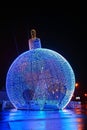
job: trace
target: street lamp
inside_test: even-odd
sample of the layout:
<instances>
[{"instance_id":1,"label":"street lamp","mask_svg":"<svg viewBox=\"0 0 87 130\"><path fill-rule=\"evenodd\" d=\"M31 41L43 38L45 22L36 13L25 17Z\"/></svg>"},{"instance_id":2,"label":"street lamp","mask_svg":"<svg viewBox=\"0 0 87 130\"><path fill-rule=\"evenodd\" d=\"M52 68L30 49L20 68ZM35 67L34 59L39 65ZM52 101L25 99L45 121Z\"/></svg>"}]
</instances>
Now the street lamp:
<instances>
[{"instance_id":1,"label":"street lamp","mask_svg":"<svg viewBox=\"0 0 87 130\"><path fill-rule=\"evenodd\" d=\"M75 87L78 88L79 87L79 83L75 83Z\"/></svg>"}]
</instances>

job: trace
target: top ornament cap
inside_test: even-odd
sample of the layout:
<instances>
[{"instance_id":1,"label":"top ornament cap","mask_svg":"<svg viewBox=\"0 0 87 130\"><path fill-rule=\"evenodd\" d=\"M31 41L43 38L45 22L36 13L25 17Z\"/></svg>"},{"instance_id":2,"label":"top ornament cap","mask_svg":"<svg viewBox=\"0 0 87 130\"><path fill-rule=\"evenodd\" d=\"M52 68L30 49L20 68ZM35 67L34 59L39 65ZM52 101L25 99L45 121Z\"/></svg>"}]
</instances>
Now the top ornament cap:
<instances>
[{"instance_id":1,"label":"top ornament cap","mask_svg":"<svg viewBox=\"0 0 87 130\"><path fill-rule=\"evenodd\" d=\"M41 43L40 38L37 38L36 35L36 30L34 29L32 29L30 33L31 33L31 37L28 42L30 51L32 49L42 48L41 47Z\"/></svg>"}]
</instances>

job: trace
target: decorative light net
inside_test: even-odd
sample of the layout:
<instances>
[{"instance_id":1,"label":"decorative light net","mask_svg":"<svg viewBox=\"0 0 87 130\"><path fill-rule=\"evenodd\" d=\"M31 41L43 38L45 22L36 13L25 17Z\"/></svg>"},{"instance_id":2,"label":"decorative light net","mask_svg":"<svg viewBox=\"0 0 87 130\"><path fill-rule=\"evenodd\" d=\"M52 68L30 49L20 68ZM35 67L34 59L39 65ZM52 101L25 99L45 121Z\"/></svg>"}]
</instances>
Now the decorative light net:
<instances>
[{"instance_id":1,"label":"decorative light net","mask_svg":"<svg viewBox=\"0 0 87 130\"><path fill-rule=\"evenodd\" d=\"M32 49L23 53L16 58L10 67L7 74L6 81L6 88L8 96L13 105L18 109L37 109L41 110L44 109L44 110L49 108L56 109L64 109L71 99L75 88L75 76L71 66L70 65L65 58L58 53L49 49L42 48L38 48L36 49Z\"/></svg>"}]
</instances>

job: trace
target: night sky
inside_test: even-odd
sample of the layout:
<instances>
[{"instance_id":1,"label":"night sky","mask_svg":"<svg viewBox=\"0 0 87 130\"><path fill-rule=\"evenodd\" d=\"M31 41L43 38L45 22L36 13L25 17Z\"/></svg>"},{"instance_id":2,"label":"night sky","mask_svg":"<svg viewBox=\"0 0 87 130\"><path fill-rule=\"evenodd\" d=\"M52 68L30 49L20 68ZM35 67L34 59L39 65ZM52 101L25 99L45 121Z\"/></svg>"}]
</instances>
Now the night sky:
<instances>
[{"instance_id":1,"label":"night sky","mask_svg":"<svg viewBox=\"0 0 87 130\"><path fill-rule=\"evenodd\" d=\"M28 45L28 40L30 37L30 29L35 28L37 32L37 36L41 39L42 46L43 48L47 48L55 51L59 53L66 58L72 67L74 71L76 80L76 82L78 82L81 89L82 90L86 90L87 92L87 81L86 77L87 71L86 65L87 67L87 54L86 56L87 50L86 44L87 42L87 23L86 14L85 10L73 9L75 10L70 9L68 10L58 9L60 10L54 9L53 11L53 9L29 8L3 8L0 12L0 89L5 88L6 76L8 70L10 66L17 56L26 51L29 50Z\"/></svg>"}]
</instances>

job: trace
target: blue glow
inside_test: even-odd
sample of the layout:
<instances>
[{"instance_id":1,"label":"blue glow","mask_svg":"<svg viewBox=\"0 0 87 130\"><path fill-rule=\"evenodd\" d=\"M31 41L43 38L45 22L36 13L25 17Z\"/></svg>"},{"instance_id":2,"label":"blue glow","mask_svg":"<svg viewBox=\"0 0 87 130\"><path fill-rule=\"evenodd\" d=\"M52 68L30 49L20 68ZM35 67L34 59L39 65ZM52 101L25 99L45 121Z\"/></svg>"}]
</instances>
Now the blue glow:
<instances>
[{"instance_id":1,"label":"blue glow","mask_svg":"<svg viewBox=\"0 0 87 130\"><path fill-rule=\"evenodd\" d=\"M13 105L18 109L37 109L41 110L47 108L47 107L59 109L64 109L71 99L75 88L75 76L73 70L71 66L65 58L58 53L52 50L43 48L38 48L36 49L32 49L23 53L16 58L11 65L8 71L6 79L6 88L8 96Z\"/></svg>"},{"instance_id":2,"label":"blue glow","mask_svg":"<svg viewBox=\"0 0 87 130\"><path fill-rule=\"evenodd\" d=\"M85 122L86 120L85 116L83 119L82 112L80 115L73 111L68 110L66 111L67 110L59 111L22 111L18 110L18 111L13 113L12 111L10 115L6 115L7 121L9 120L9 123L10 129L14 130L18 129L19 130L29 129L30 130L54 130L52 129L57 130L69 130L67 129L76 130L83 130L85 128L84 119L85 117Z\"/></svg>"}]
</instances>

